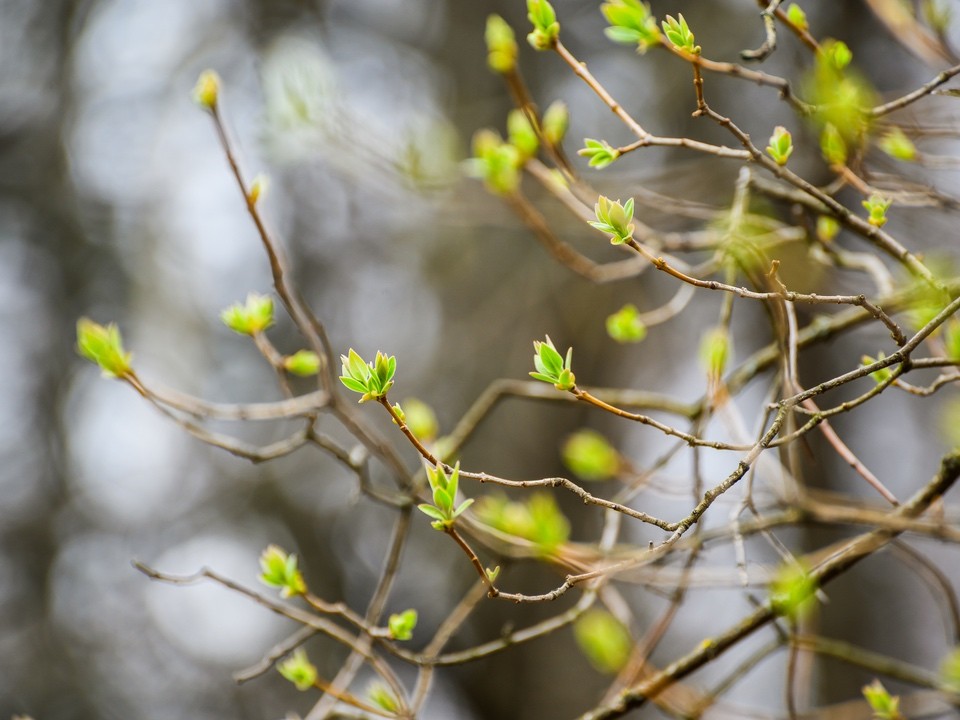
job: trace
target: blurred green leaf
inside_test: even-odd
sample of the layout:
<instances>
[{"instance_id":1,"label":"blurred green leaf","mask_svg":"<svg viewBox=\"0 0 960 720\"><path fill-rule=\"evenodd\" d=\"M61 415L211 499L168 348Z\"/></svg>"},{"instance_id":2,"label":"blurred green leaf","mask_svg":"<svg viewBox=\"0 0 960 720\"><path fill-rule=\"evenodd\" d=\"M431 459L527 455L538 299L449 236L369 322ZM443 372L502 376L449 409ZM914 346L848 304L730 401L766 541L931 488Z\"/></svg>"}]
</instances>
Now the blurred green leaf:
<instances>
[{"instance_id":1,"label":"blurred green leaf","mask_svg":"<svg viewBox=\"0 0 960 720\"><path fill-rule=\"evenodd\" d=\"M77 321L77 350L80 355L99 366L104 377L113 377L122 378L132 373L132 353L128 353L124 350L120 333L116 325L112 323L104 326L84 317Z\"/></svg>"},{"instance_id":2,"label":"blurred green leaf","mask_svg":"<svg viewBox=\"0 0 960 720\"><path fill-rule=\"evenodd\" d=\"M597 481L604 480L614 477L620 468L621 460L619 453L609 443L603 435L592 430L585 429L578 431L567 438L562 447L562 458L565 465L580 478L589 481Z\"/></svg>"},{"instance_id":3,"label":"blurred green leaf","mask_svg":"<svg viewBox=\"0 0 960 720\"><path fill-rule=\"evenodd\" d=\"M488 56L488 66L495 72L503 74L513 71L515 67L518 50L514 32L510 25L500 16L492 13L487 19L485 34Z\"/></svg>"},{"instance_id":4,"label":"blurred green leaf","mask_svg":"<svg viewBox=\"0 0 960 720\"><path fill-rule=\"evenodd\" d=\"M639 310L632 304L626 304L620 310L606 318L605 324L608 335L614 340L620 343L639 343L646 337L647 331L646 327L640 318Z\"/></svg>"},{"instance_id":5,"label":"blurred green leaf","mask_svg":"<svg viewBox=\"0 0 960 720\"><path fill-rule=\"evenodd\" d=\"M318 672L315 666L310 662L305 650L298 647L291 655L277 665L278 672L286 679L292 683L301 691L305 691L315 686L318 678Z\"/></svg>"},{"instance_id":6,"label":"blurred green leaf","mask_svg":"<svg viewBox=\"0 0 960 720\"><path fill-rule=\"evenodd\" d=\"M633 643L627 629L609 613L603 610L595 608L584 613L574 624L574 636L581 650L593 666L599 671L606 674L614 674L624 667L629 658Z\"/></svg>"}]
</instances>

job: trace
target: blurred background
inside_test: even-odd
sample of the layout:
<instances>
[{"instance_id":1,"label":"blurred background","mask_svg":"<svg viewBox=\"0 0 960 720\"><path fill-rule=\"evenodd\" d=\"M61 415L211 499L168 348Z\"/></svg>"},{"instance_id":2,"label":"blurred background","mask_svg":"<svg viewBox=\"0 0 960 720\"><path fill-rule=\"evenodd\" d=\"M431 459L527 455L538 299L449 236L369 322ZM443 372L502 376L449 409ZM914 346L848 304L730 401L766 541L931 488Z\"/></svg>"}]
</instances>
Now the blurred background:
<instances>
[{"instance_id":1,"label":"blurred background","mask_svg":"<svg viewBox=\"0 0 960 720\"><path fill-rule=\"evenodd\" d=\"M602 319L630 301L647 310L670 298L673 284L653 275L595 287L553 262L500 201L461 175L472 132L487 125L502 129L510 96L485 64L485 16L498 11L525 35L524 3L441 0L4 0L0 2L0 554L0 718L27 713L37 720L278 718L309 709L312 700L273 673L238 687L231 674L253 663L295 627L244 599L212 586L174 588L153 584L130 565L136 558L168 572L191 572L205 565L253 586L259 552L271 542L301 554L312 590L323 597L364 608L379 571L392 523L389 513L361 498L351 477L314 449L257 467L193 440L120 383L107 381L74 354L75 320L117 321L141 376L209 399L237 403L279 398L273 376L252 345L220 324L219 311L253 291L271 291L268 266L207 117L190 98L198 72L213 67L223 78L223 110L248 178L263 171L271 180L263 206L268 223L289 250L297 279L338 349L398 356L397 400L414 395L431 404L448 431L491 379L527 376L533 340L549 333L561 347L576 346L577 375L592 385L661 390L695 401L705 390L695 351L704 328L715 322L716 299L697 297L679 322L652 328L645 343L623 349L605 335ZM569 631L439 675L427 718L567 718L594 705L606 682L575 650ZM564 41L643 124L659 134L727 141L716 129L689 118L694 105L688 69L661 52L642 57L604 40L598 3L557 0ZM934 669L949 645L936 603L891 561L878 559L840 581L822 629ZM641 467L668 445L642 428L624 427L581 407L505 402L463 452L466 466L519 479L564 473L557 451L565 435L582 426L601 430ZM948 442L936 431L939 403L888 392L866 413L846 415L835 424L848 443L902 496L931 476ZM893 40L864 2L804 4L817 35L843 37L879 92L894 96L936 73ZM590 180L615 198L641 187L721 207L730 203L736 164L699 161L689 153L656 149L633 156ZM472 582L470 567L420 521L388 609L418 608L423 628L434 627ZM520 62L539 106L561 97L572 107L569 153L587 136L625 143L629 134L553 54L537 55L523 43ZM709 58L731 60L763 40L755 2L729 0L699 4L652 3L658 16L682 8ZM803 138L804 129L771 90L708 76L708 99L760 139L781 123ZM737 619L750 605L734 590L696 592L654 659L664 662ZM955 211L928 208L898 211L889 228L910 247L956 255ZM487 607L455 643L464 647L556 612L557 608ZM620 257L560 206L529 187L559 236L600 260ZM885 342L874 328L816 353L816 377L847 370ZM781 707L782 657L759 667L732 697L756 707ZM931 98L906 116L948 130L926 149L954 156L955 98ZM820 487L863 493L850 469L814 441L812 481ZM820 671L817 703L854 696L869 675ZM679 517L690 487L688 459L662 471L677 492L655 509ZM764 68L795 80L809 56L791 37ZM768 341L749 309L735 327L738 358ZM573 522L573 539L595 538L600 517L558 496ZM946 162L936 173L913 169L914 179L956 194L958 173ZM625 591L640 618L653 617L663 601L636 588ZM645 218L663 230L689 230L691 221L644 209ZM960 573L957 553L920 542L955 579ZM556 576L532 567L521 583L542 592L558 583ZM323 674L331 676L344 655L328 648L311 655ZM272 337L284 352L299 348L289 322L280 321ZM280 438L285 427L231 428L252 441ZM799 168L819 183L828 179L814 152ZM709 482L729 473L729 457L705 465ZM732 552L723 547L715 559L732 567ZM645 541L648 530L629 530L624 538Z\"/></svg>"}]
</instances>

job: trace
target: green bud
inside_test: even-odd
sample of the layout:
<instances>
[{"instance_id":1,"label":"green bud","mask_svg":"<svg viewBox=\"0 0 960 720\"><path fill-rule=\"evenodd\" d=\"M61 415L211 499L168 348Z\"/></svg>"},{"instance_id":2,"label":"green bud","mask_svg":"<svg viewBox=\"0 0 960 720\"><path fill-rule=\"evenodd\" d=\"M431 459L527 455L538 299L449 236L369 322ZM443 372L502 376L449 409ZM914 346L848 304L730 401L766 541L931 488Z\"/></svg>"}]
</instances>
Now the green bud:
<instances>
[{"instance_id":1,"label":"green bud","mask_svg":"<svg viewBox=\"0 0 960 720\"><path fill-rule=\"evenodd\" d=\"M835 40L829 40L824 44L822 52L825 59L837 70L842 71L849 65L852 60L852 53L847 45L843 41Z\"/></svg>"},{"instance_id":2,"label":"green bud","mask_svg":"<svg viewBox=\"0 0 960 720\"><path fill-rule=\"evenodd\" d=\"M820 142L822 155L830 165L844 165L847 160L847 146L846 142L841 134L834 125L828 123L824 128L821 134Z\"/></svg>"},{"instance_id":3,"label":"green bud","mask_svg":"<svg viewBox=\"0 0 960 720\"><path fill-rule=\"evenodd\" d=\"M557 100L550 104L547 108L543 116L542 123L542 132L547 142L554 146L559 146L563 139L567 131L569 124L569 112L567 106L563 101Z\"/></svg>"},{"instance_id":4,"label":"green bud","mask_svg":"<svg viewBox=\"0 0 960 720\"><path fill-rule=\"evenodd\" d=\"M574 636L581 650L593 666L599 671L606 674L613 674L621 670L628 661L633 644L628 631L614 616L604 610L593 608L578 618L574 625Z\"/></svg>"},{"instance_id":5,"label":"green bud","mask_svg":"<svg viewBox=\"0 0 960 720\"><path fill-rule=\"evenodd\" d=\"M890 199L885 198L877 193L873 193L868 200L862 201L862 206L869 212L868 223L879 228L886 224L887 220L886 213L892 202Z\"/></svg>"},{"instance_id":6,"label":"green bud","mask_svg":"<svg viewBox=\"0 0 960 720\"><path fill-rule=\"evenodd\" d=\"M293 597L305 594L307 589L302 574L298 568L298 562L296 554L289 554L277 545L269 545L260 557L261 574L258 579L264 584L281 590L281 597Z\"/></svg>"},{"instance_id":7,"label":"green bud","mask_svg":"<svg viewBox=\"0 0 960 720\"><path fill-rule=\"evenodd\" d=\"M620 343L636 343L641 341L646 337L647 331L645 324L641 321L639 310L632 304L626 304L620 310L606 318L606 329L609 336L614 340Z\"/></svg>"},{"instance_id":8,"label":"green bud","mask_svg":"<svg viewBox=\"0 0 960 720\"><path fill-rule=\"evenodd\" d=\"M499 135L491 130L486 129L478 131L474 136L473 141L474 157L467 161L467 171L470 176L481 179L489 191L502 195L510 194L516 190L520 182L520 169L523 163L521 153L512 144L503 142Z\"/></svg>"},{"instance_id":9,"label":"green bud","mask_svg":"<svg viewBox=\"0 0 960 720\"><path fill-rule=\"evenodd\" d=\"M220 85L220 78L216 72L208 69L202 72L199 77L193 91L195 101L203 108L209 110L217 108Z\"/></svg>"},{"instance_id":10,"label":"green bud","mask_svg":"<svg viewBox=\"0 0 960 720\"><path fill-rule=\"evenodd\" d=\"M651 14L649 4L638 0L606 0L601 7L601 12L610 24L605 30L606 36L613 41L618 43L637 46L638 53L644 53L650 48L660 44L660 34L656 20Z\"/></svg>"},{"instance_id":11,"label":"green bud","mask_svg":"<svg viewBox=\"0 0 960 720\"><path fill-rule=\"evenodd\" d=\"M821 138L821 147L830 164L844 164L849 154L848 149L858 148L862 145L872 119L866 111L877 103L876 93L864 77L851 67L852 54L843 42L828 40L823 43L821 51L816 55L813 69L807 74L802 83L802 91L806 99L813 107L812 119L821 131L828 126L833 126L833 131L843 140L842 159L840 150L835 147L829 152Z\"/></svg>"},{"instance_id":12,"label":"green bud","mask_svg":"<svg viewBox=\"0 0 960 720\"><path fill-rule=\"evenodd\" d=\"M535 130L524 112L518 108L509 112L507 120L508 140L518 150L522 162L536 155L539 145L539 140Z\"/></svg>"},{"instance_id":13,"label":"green bud","mask_svg":"<svg viewBox=\"0 0 960 720\"><path fill-rule=\"evenodd\" d=\"M455 506L458 489L460 466L458 461L454 466L449 477L442 466L428 467L426 471L428 482L432 491L434 503L430 504L425 503L417 506L423 513L434 519L432 526L438 530L444 530L453 526L455 521L474 501L470 499L463 501L459 506Z\"/></svg>"},{"instance_id":14,"label":"green bud","mask_svg":"<svg viewBox=\"0 0 960 720\"><path fill-rule=\"evenodd\" d=\"M572 347L568 349L566 356L562 358L554 346L550 337L546 336L546 341L534 341L535 354L534 358L535 372L529 372L530 376L541 381L553 384L558 390L567 391L575 388L575 376L571 369L572 357Z\"/></svg>"},{"instance_id":15,"label":"green bud","mask_svg":"<svg viewBox=\"0 0 960 720\"><path fill-rule=\"evenodd\" d=\"M588 159L589 166L599 169L603 169L617 160L620 154L618 150L604 141L600 141L589 138L584 139L585 148L578 150L577 154Z\"/></svg>"},{"instance_id":16,"label":"green bud","mask_svg":"<svg viewBox=\"0 0 960 720\"><path fill-rule=\"evenodd\" d=\"M823 243L831 243L840 230L840 226L835 218L825 215L820 215L817 220L816 230L817 236Z\"/></svg>"},{"instance_id":17,"label":"green bud","mask_svg":"<svg viewBox=\"0 0 960 720\"><path fill-rule=\"evenodd\" d=\"M301 648L297 648L292 655L277 665L278 672L286 679L295 685L298 690L305 691L314 687L318 678L318 672L315 666L310 662L305 650Z\"/></svg>"},{"instance_id":18,"label":"green bud","mask_svg":"<svg viewBox=\"0 0 960 720\"><path fill-rule=\"evenodd\" d=\"M569 522L557 505L553 495L546 492L538 492L531 495L527 501L526 505L531 524L529 539L536 543L541 553L548 554L552 552L567 541L570 531Z\"/></svg>"},{"instance_id":19,"label":"green bud","mask_svg":"<svg viewBox=\"0 0 960 720\"><path fill-rule=\"evenodd\" d=\"M816 580L810 576L804 568L792 563L783 566L777 574L770 586L770 601L772 609L779 615L796 619L809 613L815 606L814 602L817 589Z\"/></svg>"},{"instance_id":20,"label":"green bud","mask_svg":"<svg viewBox=\"0 0 960 720\"><path fill-rule=\"evenodd\" d=\"M695 44L695 39L694 34L690 29L681 13L677 18L667 15L665 19L661 24L664 34L671 43L676 47L686 52L696 55L701 54L701 47Z\"/></svg>"},{"instance_id":21,"label":"green bud","mask_svg":"<svg viewBox=\"0 0 960 720\"><path fill-rule=\"evenodd\" d=\"M473 136L472 141L472 149L474 156L481 158L497 150L503 144L503 140L497 132L488 128L479 129Z\"/></svg>"},{"instance_id":22,"label":"green bud","mask_svg":"<svg viewBox=\"0 0 960 720\"><path fill-rule=\"evenodd\" d=\"M407 609L401 613L389 615L388 624L388 629L391 639L405 641L411 639L418 620L418 612L414 609Z\"/></svg>"},{"instance_id":23,"label":"green bud","mask_svg":"<svg viewBox=\"0 0 960 720\"><path fill-rule=\"evenodd\" d=\"M873 713L874 720L905 720L899 709L900 698L892 696L877 678L869 685L863 686L862 692Z\"/></svg>"},{"instance_id":24,"label":"green bud","mask_svg":"<svg viewBox=\"0 0 960 720\"><path fill-rule=\"evenodd\" d=\"M254 293L249 293L244 304L235 304L224 310L221 314L221 319L226 326L238 334L253 335L264 331L273 324L274 314L273 299L269 296Z\"/></svg>"},{"instance_id":25,"label":"green bud","mask_svg":"<svg viewBox=\"0 0 960 720\"><path fill-rule=\"evenodd\" d=\"M85 317L79 319L77 323L77 350L80 355L99 366L104 377L113 378L124 378L132 373L132 354L124 351L122 339L116 324L111 323L104 327Z\"/></svg>"},{"instance_id":26,"label":"green bud","mask_svg":"<svg viewBox=\"0 0 960 720\"><path fill-rule=\"evenodd\" d=\"M791 3L787 8L786 12L788 20L797 28L804 31L809 30L809 24L805 13L802 8L795 3Z\"/></svg>"},{"instance_id":27,"label":"green bud","mask_svg":"<svg viewBox=\"0 0 960 720\"><path fill-rule=\"evenodd\" d=\"M312 376L317 374L320 368L321 363L320 358L316 353L306 350L300 350L293 354L284 358L284 368L291 373L303 377Z\"/></svg>"},{"instance_id":28,"label":"green bud","mask_svg":"<svg viewBox=\"0 0 960 720\"><path fill-rule=\"evenodd\" d=\"M367 687L367 696L371 703L391 714L400 714L401 706L394 693L382 683L378 681L374 681Z\"/></svg>"},{"instance_id":29,"label":"green bud","mask_svg":"<svg viewBox=\"0 0 960 720\"><path fill-rule=\"evenodd\" d=\"M881 150L888 155L896 159L910 162L916 160L917 156L917 150L914 144L899 127L892 127L880 140L878 144Z\"/></svg>"},{"instance_id":30,"label":"green bud","mask_svg":"<svg viewBox=\"0 0 960 720\"><path fill-rule=\"evenodd\" d=\"M587 221L592 227L610 235L610 242L616 245L625 243L631 238L636 226L632 223L634 211L634 201L631 197L627 202L621 205L619 200L613 201L606 197L601 195L595 205L595 221Z\"/></svg>"},{"instance_id":31,"label":"green bud","mask_svg":"<svg viewBox=\"0 0 960 720\"><path fill-rule=\"evenodd\" d=\"M594 431L585 429L576 432L567 438L562 447L562 458L565 465L580 478L587 481L600 481L614 477L620 469L621 463L620 455L609 443L603 435Z\"/></svg>"},{"instance_id":32,"label":"green bud","mask_svg":"<svg viewBox=\"0 0 960 720\"><path fill-rule=\"evenodd\" d=\"M785 166L789 157L793 152L792 139L791 133L782 126L777 126L769 141L769 145L766 149L767 152L779 166Z\"/></svg>"},{"instance_id":33,"label":"green bud","mask_svg":"<svg viewBox=\"0 0 960 720\"><path fill-rule=\"evenodd\" d=\"M551 4L546 0L527 0L528 18L533 26L533 30L528 34L527 39L530 45L537 50L547 50L553 48L558 40L560 27L557 21L555 12Z\"/></svg>"},{"instance_id":34,"label":"green bud","mask_svg":"<svg viewBox=\"0 0 960 720\"><path fill-rule=\"evenodd\" d=\"M396 368L396 357L388 356L378 351L373 362L367 363L351 348L346 356L341 355L342 369L342 374L339 378L344 386L353 391L361 394L360 403L384 397L393 385Z\"/></svg>"},{"instance_id":35,"label":"green bud","mask_svg":"<svg viewBox=\"0 0 960 720\"><path fill-rule=\"evenodd\" d=\"M492 13L487 19L485 34L485 38L488 54L487 62L490 69L497 73L504 74L511 72L515 68L518 49L513 28L500 16Z\"/></svg>"},{"instance_id":36,"label":"green bud","mask_svg":"<svg viewBox=\"0 0 960 720\"><path fill-rule=\"evenodd\" d=\"M436 438L439 428L437 418L432 408L424 402L416 398L408 398L403 401L405 416L405 422L412 433L422 441L428 442Z\"/></svg>"}]
</instances>

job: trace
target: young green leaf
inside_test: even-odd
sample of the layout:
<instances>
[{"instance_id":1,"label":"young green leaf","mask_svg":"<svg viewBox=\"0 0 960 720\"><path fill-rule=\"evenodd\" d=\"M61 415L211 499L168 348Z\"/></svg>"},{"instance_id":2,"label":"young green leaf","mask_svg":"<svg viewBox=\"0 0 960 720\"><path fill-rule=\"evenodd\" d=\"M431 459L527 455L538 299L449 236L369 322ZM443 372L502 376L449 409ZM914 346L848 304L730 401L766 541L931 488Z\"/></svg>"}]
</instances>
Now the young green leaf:
<instances>
[{"instance_id":1,"label":"young green leaf","mask_svg":"<svg viewBox=\"0 0 960 720\"><path fill-rule=\"evenodd\" d=\"M427 467L426 472L433 499L433 504L422 504L418 506L422 512L435 520L432 526L440 531L452 527L457 517L461 514L474 502L468 499L461 503L458 507L454 508L459 484L460 466L457 462L448 476L442 466L432 467Z\"/></svg>"},{"instance_id":2,"label":"young green leaf","mask_svg":"<svg viewBox=\"0 0 960 720\"><path fill-rule=\"evenodd\" d=\"M300 350L293 354L284 358L284 368L289 372L297 376L306 377L316 375L320 368L321 362L320 358L316 353L306 350Z\"/></svg>"},{"instance_id":3,"label":"young green leaf","mask_svg":"<svg viewBox=\"0 0 960 720\"><path fill-rule=\"evenodd\" d=\"M639 53L644 53L650 48L660 44L661 37L656 20L652 15L648 3L637 0L607 0L601 6L601 12L610 24L605 30L606 36L613 41L621 44L636 45Z\"/></svg>"},{"instance_id":4,"label":"young green leaf","mask_svg":"<svg viewBox=\"0 0 960 720\"><path fill-rule=\"evenodd\" d=\"M837 220L830 216L822 215L817 218L816 231L817 237L823 242L828 244L836 237L840 230L840 226Z\"/></svg>"},{"instance_id":5,"label":"young green leaf","mask_svg":"<svg viewBox=\"0 0 960 720\"><path fill-rule=\"evenodd\" d=\"M568 348L566 359L562 358L547 335L545 341L534 341L535 354L534 358L535 372L529 372L530 376L538 380L552 384L559 390L566 391L575 388L575 376L571 369L572 357L572 348Z\"/></svg>"},{"instance_id":6,"label":"young green leaf","mask_svg":"<svg viewBox=\"0 0 960 720\"><path fill-rule=\"evenodd\" d=\"M775 577L770 586L770 601L772 609L779 615L795 619L807 614L815 607L815 598L818 587L815 579L809 575L805 569L792 562L783 566Z\"/></svg>"},{"instance_id":7,"label":"young green leaf","mask_svg":"<svg viewBox=\"0 0 960 720\"><path fill-rule=\"evenodd\" d=\"M268 586L280 589L282 597L293 597L305 594L307 589L302 574L298 568L297 555L289 554L277 545L269 545L260 557L261 574L259 578L262 583Z\"/></svg>"},{"instance_id":8,"label":"young green leaf","mask_svg":"<svg viewBox=\"0 0 960 720\"><path fill-rule=\"evenodd\" d=\"M346 356L341 355L342 369L342 374L339 378L344 386L353 391L361 394L361 403L374 399L385 397L394 383L393 379L396 369L396 358L378 351L373 362L367 363L351 348Z\"/></svg>"},{"instance_id":9,"label":"young green leaf","mask_svg":"<svg viewBox=\"0 0 960 720\"><path fill-rule=\"evenodd\" d=\"M389 615L388 624L388 630L392 639L404 641L411 639L413 631L417 625L418 614L415 609L407 609L401 613Z\"/></svg>"},{"instance_id":10,"label":"young green leaf","mask_svg":"<svg viewBox=\"0 0 960 720\"><path fill-rule=\"evenodd\" d=\"M274 307L272 297L255 293L249 293L244 304L237 303L223 310L220 316L223 323L230 329L239 334L251 336L263 332L274 323Z\"/></svg>"},{"instance_id":11,"label":"young green leaf","mask_svg":"<svg viewBox=\"0 0 960 720\"><path fill-rule=\"evenodd\" d=\"M891 127L879 141L878 145L882 151L891 157L902 161L911 162L916 160L918 155L917 148L909 137L898 127Z\"/></svg>"},{"instance_id":12,"label":"young green leaf","mask_svg":"<svg viewBox=\"0 0 960 720\"><path fill-rule=\"evenodd\" d=\"M593 666L599 671L606 674L615 674L627 664L633 643L626 628L608 612L594 607L579 618L574 625L574 636L581 650Z\"/></svg>"},{"instance_id":13,"label":"young green leaf","mask_svg":"<svg viewBox=\"0 0 960 720\"><path fill-rule=\"evenodd\" d=\"M515 68L518 49L513 28L500 16L492 13L487 20L485 34L488 55L487 62L490 69L497 73L504 74L511 72Z\"/></svg>"},{"instance_id":14,"label":"young green leaf","mask_svg":"<svg viewBox=\"0 0 960 720\"><path fill-rule=\"evenodd\" d=\"M830 165L844 165L847 160L848 153L846 141L836 127L828 122L823 129L820 140L821 151L824 158Z\"/></svg>"},{"instance_id":15,"label":"young green leaf","mask_svg":"<svg viewBox=\"0 0 960 720\"><path fill-rule=\"evenodd\" d=\"M519 109L513 109L508 115L507 120L508 140L518 151L523 162L530 158L535 156L539 148L539 140L535 130L525 113Z\"/></svg>"},{"instance_id":16,"label":"young green leaf","mask_svg":"<svg viewBox=\"0 0 960 720\"><path fill-rule=\"evenodd\" d=\"M549 105L544 113L542 121L542 130L545 140L550 144L554 146L559 146L563 139L569 126L569 111L566 104L562 101L558 100L553 102Z\"/></svg>"},{"instance_id":17,"label":"young green leaf","mask_svg":"<svg viewBox=\"0 0 960 720\"><path fill-rule=\"evenodd\" d=\"M863 686L862 692L873 713L874 720L905 720L899 709L899 697L891 696L889 692L877 678L869 685Z\"/></svg>"},{"instance_id":18,"label":"young green leaf","mask_svg":"<svg viewBox=\"0 0 960 720\"><path fill-rule=\"evenodd\" d=\"M610 242L615 245L622 244L630 240L635 229L633 222L634 202L632 197L622 205L619 200L613 201L606 197L601 195L595 205L595 221L587 221L592 227L610 235Z\"/></svg>"},{"instance_id":19,"label":"young green leaf","mask_svg":"<svg viewBox=\"0 0 960 720\"><path fill-rule=\"evenodd\" d=\"M577 154L588 159L589 166L599 169L605 168L618 159L619 155L619 151L604 141L600 141L589 138L584 139L585 147L579 150Z\"/></svg>"},{"instance_id":20,"label":"young green leaf","mask_svg":"<svg viewBox=\"0 0 960 720\"><path fill-rule=\"evenodd\" d=\"M640 318L639 310L632 304L626 304L618 311L607 317L605 325L608 335L620 344L641 342L646 337L647 331L646 326Z\"/></svg>"},{"instance_id":21,"label":"young green leaf","mask_svg":"<svg viewBox=\"0 0 960 720\"><path fill-rule=\"evenodd\" d=\"M792 140L791 133L782 126L777 126L769 141L766 151L779 166L785 166L793 151Z\"/></svg>"},{"instance_id":22,"label":"young green leaf","mask_svg":"<svg viewBox=\"0 0 960 720\"><path fill-rule=\"evenodd\" d=\"M824 58L828 62L838 71L843 71L852 62L852 53L847 45L843 41L835 40L825 42L822 52Z\"/></svg>"},{"instance_id":23,"label":"young green leaf","mask_svg":"<svg viewBox=\"0 0 960 720\"><path fill-rule=\"evenodd\" d=\"M505 142L495 131L486 129L476 132L473 138L473 157L466 161L466 174L483 181L488 190L499 195L509 195L517 189L520 183L520 170L523 164L523 158L517 148L509 142Z\"/></svg>"},{"instance_id":24,"label":"young green leaf","mask_svg":"<svg viewBox=\"0 0 960 720\"><path fill-rule=\"evenodd\" d=\"M869 212L868 221L869 224L879 228L886 224L887 220L886 214L893 200L888 199L877 193L873 193L867 200L862 201L862 206Z\"/></svg>"},{"instance_id":25,"label":"young green leaf","mask_svg":"<svg viewBox=\"0 0 960 720\"><path fill-rule=\"evenodd\" d=\"M318 678L318 672L315 666L310 662L305 650L298 647L290 656L277 665L278 672L286 679L295 685L298 690L305 691L315 686Z\"/></svg>"},{"instance_id":26,"label":"young green leaf","mask_svg":"<svg viewBox=\"0 0 960 720\"><path fill-rule=\"evenodd\" d=\"M563 444L561 453L564 464L579 477L587 481L599 481L608 479L615 476L621 467L621 459L619 454L609 443L603 435L592 430L583 429L569 436Z\"/></svg>"},{"instance_id":27,"label":"young green leaf","mask_svg":"<svg viewBox=\"0 0 960 720\"><path fill-rule=\"evenodd\" d=\"M791 3L786 9L787 19L796 27L801 30L805 31L809 29L809 24L806 14L801 7L795 3Z\"/></svg>"},{"instance_id":28,"label":"young green leaf","mask_svg":"<svg viewBox=\"0 0 960 720\"><path fill-rule=\"evenodd\" d=\"M537 50L545 50L553 48L558 39L560 26L556 19L556 14L551 4L546 0L527 0L528 18L533 26L533 30L528 34L527 38L530 45Z\"/></svg>"},{"instance_id":29,"label":"young green leaf","mask_svg":"<svg viewBox=\"0 0 960 720\"><path fill-rule=\"evenodd\" d=\"M677 18L667 15L665 19L661 24L663 29L664 34L671 43L676 47L695 56L701 54L701 47L695 44L695 38L693 33L690 29L682 14L678 14Z\"/></svg>"},{"instance_id":30,"label":"young green leaf","mask_svg":"<svg viewBox=\"0 0 960 720\"><path fill-rule=\"evenodd\" d=\"M81 318L77 323L77 350L80 355L99 366L104 377L113 378L122 378L132 374L132 353L125 352L122 342L122 338L116 325L111 323L106 326L101 325L87 318Z\"/></svg>"}]
</instances>

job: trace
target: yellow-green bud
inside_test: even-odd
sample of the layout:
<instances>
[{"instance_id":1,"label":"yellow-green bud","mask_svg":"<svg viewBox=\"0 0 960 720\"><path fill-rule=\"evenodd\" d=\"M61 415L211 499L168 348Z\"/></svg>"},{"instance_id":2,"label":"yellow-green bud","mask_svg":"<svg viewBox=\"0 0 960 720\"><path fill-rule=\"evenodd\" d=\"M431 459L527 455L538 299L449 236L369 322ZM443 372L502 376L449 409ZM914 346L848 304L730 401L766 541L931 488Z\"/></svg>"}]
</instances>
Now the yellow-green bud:
<instances>
[{"instance_id":1,"label":"yellow-green bud","mask_svg":"<svg viewBox=\"0 0 960 720\"><path fill-rule=\"evenodd\" d=\"M215 109L218 103L218 98L220 86L220 79L217 73L212 70L205 70L200 75L194 89L194 99L200 106L206 109L211 110Z\"/></svg>"},{"instance_id":2,"label":"yellow-green bud","mask_svg":"<svg viewBox=\"0 0 960 720\"><path fill-rule=\"evenodd\" d=\"M132 372L131 364L132 354L124 351L122 340L117 326L113 323L103 326L87 318L81 318L77 323L77 351L84 357L100 367L105 377L125 377Z\"/></svg>"},{"instance_id":3,"label":"yellow-green bud","mask_svg":"<svg viewBox=\"0 0 960 720\"><path fill-rule=\"evenodd\" d=\"M249 202L255 205L266 191L269 184L268 178L264 174L259 174L254 179L249 190L248 195Z\"/></svg>"},{"instance_id":4,"label":"yellow-green bud","mask_svg":"<svg viewBox=\"0 0 960 720\"><path fill-rule=\"evenodd\" d=\"M508 23L499 15L493 14L488 17L485 32L485 37L488 53L488 66L495 72L503 74L513 71L515 67L518 50L514 32Z\"/></svg>"},{"instance_id":5,"label":"yellow-green bud","mask_svg":"<svg viewBox=\"0 0 960 720\"><path fill-rule=\"evenodd\" d=\"M569 112L567 106L563 101L557 100L550 104L543 115L542 128L544 137L551 145L558 146L562 141L566 133L569 126Z\"/></svg>"},{"instance_id":6,"label":"yellow-green bud","mask_svg":"<svg viewBox=\"0 0 960 720\"><path fill-rule=\"evenodd\" d=\"M319 370L321 362L319 357L316 353L306 350L300 350L293 354L284 358L284 368L292 374L304 377L316 375Z\"/></svg>"}]
</instances>

